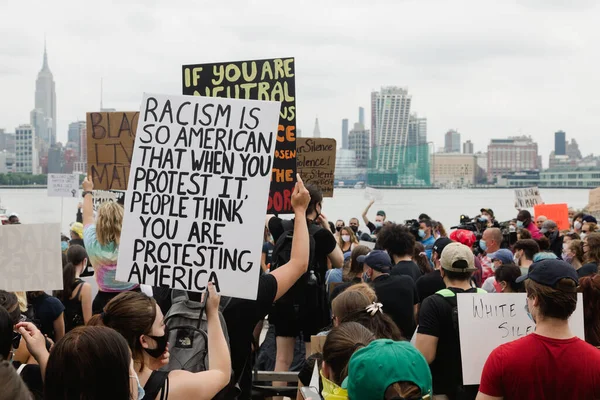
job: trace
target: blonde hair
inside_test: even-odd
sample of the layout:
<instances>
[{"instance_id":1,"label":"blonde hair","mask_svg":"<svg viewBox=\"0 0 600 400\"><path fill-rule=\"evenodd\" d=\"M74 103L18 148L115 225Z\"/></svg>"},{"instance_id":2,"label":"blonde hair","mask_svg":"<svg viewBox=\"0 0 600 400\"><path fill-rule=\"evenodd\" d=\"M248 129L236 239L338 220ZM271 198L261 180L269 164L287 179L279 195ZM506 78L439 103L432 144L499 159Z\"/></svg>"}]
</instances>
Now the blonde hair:
<instances>
[{"instance_id":1,"label":"blonde hair","mask_svg":"<svg viewBox=\"0 0 600 400\"><path fill-rule=\"evenodd\" d=\"M100 206L97 212L96 229L97 240L102 246L107 245L112 242L114 242L115 246L119 246L124 210L122 206L115 202L106 202Z\"/></svg>"},{"instance_id":2,"label":"blonde hair","mask_svg":"<svg viewBox=\"0 0 600 400\"><path fill-rule=\"evenodd\" d=\"M26 292L22 291L17 291L19 292L14 292L18 300L19 308L22 313L25 313L28 309L28 305Z\"/></svg>"},{"instance_id":3,"label":"blonde hair","mask_svg":"<svg viewBox=\"0 0 600 400\"><path fill-rule=\"evenodd\" d=\"M361 284L356 284L351 286L344 291L345 292L356 292L354 291L361 293L368 298L369 302L369 304L377 301L377 297L375 292L373 288L367 284L365 283L359 283Z\"/></svg>"}]
</instances>

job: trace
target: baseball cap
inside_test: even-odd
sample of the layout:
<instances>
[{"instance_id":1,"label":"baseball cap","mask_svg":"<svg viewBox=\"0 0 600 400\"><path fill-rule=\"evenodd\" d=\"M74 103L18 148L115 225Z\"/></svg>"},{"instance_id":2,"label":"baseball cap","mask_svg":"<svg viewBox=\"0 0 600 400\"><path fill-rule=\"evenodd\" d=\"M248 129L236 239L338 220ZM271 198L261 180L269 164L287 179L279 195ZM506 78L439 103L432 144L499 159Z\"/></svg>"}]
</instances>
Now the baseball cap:
<instances>
[{"instance_id":1,"label":"baseball cap","mask_svg":"<svg viewBox=\"0 0 600 400\"><path fill-rule=\"evenodd\" d=\"M513 254L509 249L503 248L493 253L488 254L488 259L489 257L491 261L498 260L502 262L502 264L513 264Z\"/></svg>"},{"instance_id":2,"label":"baseball cap","mask_svg":"<svg viewBox=\"0 0 600 400\"><path fill-rule=\"evenodd\" d=\"M366 264L369 267L381 272L390 272L392 264L390 257L386 251L380 250L373 250L368 254L357 257L357 262Z\"/></svg>"},{"instance_id":3,"label":"baseball cap","mask_svg":"<svg viewBox=\"0 0 600 400\"><path fill-rule=\"evenodd\" d=\"M523 275L515 280L518 283L530 279L540 284L555 288L556 284L562 279L572 279L578 286L578 275L576 270L568 263L562 260L554 259L546 259L533 263L529 268L528 275Z\"/></svg>"},{"instance_id":4,"label":"baseball cap","mask_svg":"<svg viewBox=\"0 0 600 400\"><path fill-rule=\"evenodd\" d=\"M433 247L432 246L432 251L437 253L439 257L440 256L445 247L453 241L448 238L444 237L441 237L435 241Z\"/></svg>"},{"instance_id":5,"label":"baseball cap","mask_svg":"<svg viewBox=\"0 0 600 400\"><path fill-rule=\"evenodd\" d=\"M70 229L72 231L77 234L80 238L83 238L83 224L78 222L74 223L73 223Z\"/></svg>"},{"instance_id":6,"label":"baseball cap","mask_svg":"<svg viewBox=\"0 0 600 400\"><path fill-rule=\"evenodd\" d=\"M592 223L596 223L597 225L597 220L594 216L590 215L587 215L582 218L583 222Z\"/></svg>"},{"instance_id":7,"label":"baseball cap","mask_svg":"<svg viewBox=\"0 0 600 400\"><path fill-rule=\"evenodd\" d=\"M422 397L432 393L432 378L430 369L424 357L413 345L405 341L397 342L390 339L373 340L368 346L355 351L350 360L348 367L348 377L342 382L342 388L347 389L349 398L364 400L379 400L383 398L388 387L397 382L412 382L420 388Z\"/></svg>"},{"instance_id":8,"label":"baseball cap","mask_svg":"<svg viewBox=\"0 0 600 400\"><path fill-rule=\"evenodd\" d=\"M554 221L550 220L546 220L543 224L541 229L541 233L545 233L552 229L556 229L557 228L557 224Z\"/></svg>"},{"instance_id":9,"label":"baseball cap","mask_svg":"<svg viewBox=\"0 0 600 400\"><path fill-rule=\"evenodd\" d=\"M380 210L378 211L377 211L376 215L379 216L387 217L386 216L386 215L385 211L381 210Z\"/></svg>"},{"instance_id":10,"label":"baseball cap","mask_svg":"<svg viewBox=\"0 0 600 400\"><path fill-rule=\"evenodd\" d=\"M440 262L443 269L448 271L457 272L470 272L478 270L474 265L474 255L469 247L456 242L447 245L442 252Z\"/></svg>"},{"instance_id":11,"label":"baseball cap","mask_svg":"<svg viewBox=\"0 0 600 400\"><path fill-rule=\"evenodd\" d=\"M454 231L450 235L450 239L456 242L458 242L470 248L472 248L477 240L475 234L471 231L464 229L459 229Z\"/></svg>"},{"instance_id":12,"label":"baseball cap","mask_svg":"<svg viewBox=\"0 0 600 400\"><path fill-rule=\"evenodd\" d=\"M480 209L480 211L481 213L485 212L492 216L493 217L494 217L494 213L492 209L488 208L484 208Z\"/></svg>"}]
</instances>

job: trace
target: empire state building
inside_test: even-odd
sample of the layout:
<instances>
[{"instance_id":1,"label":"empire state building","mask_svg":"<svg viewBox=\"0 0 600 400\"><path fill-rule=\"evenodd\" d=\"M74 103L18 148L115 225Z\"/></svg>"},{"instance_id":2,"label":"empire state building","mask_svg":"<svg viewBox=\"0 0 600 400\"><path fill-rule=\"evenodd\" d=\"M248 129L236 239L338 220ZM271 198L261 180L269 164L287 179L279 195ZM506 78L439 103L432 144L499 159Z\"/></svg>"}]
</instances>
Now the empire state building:
<instances>
[{"instance_id":1,"label":"empire state building","mask_svg":"<svg viewBox=\"0 0 600 400\"><path fill-rule=\"evenodd\" d=\"M52 73L49 68L46 46L44 46L43 66L38 74L36 82L35 99L35 108L31 113L31 123L35 128L37 137L41 139L48 146L53 145L56 141L56 101L55 84Z\"/></svg>"}]
</instances>

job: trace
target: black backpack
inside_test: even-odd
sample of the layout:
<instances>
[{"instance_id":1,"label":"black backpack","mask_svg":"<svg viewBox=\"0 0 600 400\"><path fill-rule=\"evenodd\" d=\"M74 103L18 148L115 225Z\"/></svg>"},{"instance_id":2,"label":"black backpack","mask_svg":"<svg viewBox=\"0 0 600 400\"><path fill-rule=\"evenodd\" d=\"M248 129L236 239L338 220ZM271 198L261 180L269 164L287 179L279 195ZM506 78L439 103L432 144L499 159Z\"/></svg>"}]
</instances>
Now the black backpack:
<instances>
[{"instance_id":1,"label":"black backpack","mask_svg":"<svg viewBox=\"0 0 600 400\"><path fill-rule=\"evenodd\" d=\"M322 273L318 268L323 268L315 264L315 253L316 243L313 236L323 228L315 224L309 224L309 241L310 245L308 269L306 273L294 284L290 290L279 299L278 302L285 303L291 303L298 304L302 297L310 276L316 272ZM294 226L294 220L280 220L284 231L279 237L275 243L272 255L270 271L273 271L289 262L291 258L292 245Z\"/></svg>"}]
</instances>

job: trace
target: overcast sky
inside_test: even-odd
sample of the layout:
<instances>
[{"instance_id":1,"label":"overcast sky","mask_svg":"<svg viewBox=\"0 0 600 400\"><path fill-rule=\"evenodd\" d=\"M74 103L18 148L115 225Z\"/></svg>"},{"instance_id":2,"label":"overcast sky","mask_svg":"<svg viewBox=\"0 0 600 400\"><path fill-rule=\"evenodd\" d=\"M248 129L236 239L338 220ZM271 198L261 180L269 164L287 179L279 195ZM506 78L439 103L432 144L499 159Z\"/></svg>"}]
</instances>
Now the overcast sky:
<instances>
[{"instance_id":1,"label":"overcast sky","mask_svg":"<svg viewBox=\"0 0 600 400\"><path fill-rule=\"evenodd\" d=\"M562 129L577 140L584 155L596 150L600 128L600 51L600 9L596 0L468 0L254 1L128 0L94 2L65 0L47 1L0 1L0 127L12 132L18 124L27 123L34 104L35 78L42 65L44 32L47 36L49 63L56 83L57 101L58 140L65 141L69 122L85 118L85 112L98 110L100 101L100 78L104 77L104 106L124 110L138 109L143 92L181 94L181 64L295 56L298 124L304 135L312 133L315 117L319 118L322 136L341 140L341 118L349 118L351 127L358 118L358 106L363 106L370 122L370 92L386 85L406 86L413 97L412 111L428 118L428 138L441 148L445 131L453 128L475 143L475 151L485 150L490 139L523 133L538 140L545 164L553 145L554 131Z\"/></svg>"}]
</instances>

